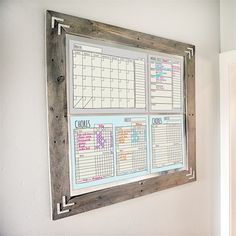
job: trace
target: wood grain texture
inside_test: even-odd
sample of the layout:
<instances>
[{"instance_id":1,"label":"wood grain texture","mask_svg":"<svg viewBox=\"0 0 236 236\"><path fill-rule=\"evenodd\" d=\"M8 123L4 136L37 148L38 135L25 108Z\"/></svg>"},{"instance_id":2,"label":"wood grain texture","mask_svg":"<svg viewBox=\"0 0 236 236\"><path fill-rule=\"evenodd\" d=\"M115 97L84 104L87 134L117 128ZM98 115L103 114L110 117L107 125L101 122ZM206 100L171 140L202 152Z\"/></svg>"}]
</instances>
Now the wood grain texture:
<instances>
[{"instance_id":1,"label":"wood grain texture","mask_svg":"<svg viewBox=\"0 0 236 236\"><path fill-rule=\"evenodd\" d=\"M47 73L48 111L49 142L52 204L52 217L54 220L91 210L141 196L172 187L191 182L196 180L196 175L191 178L185 175L189 174L189 170L179 171L171 171L155 177L132 183L122 185L85 194L72 197L70 195L69 158L68 129L68 121L67 117L68 109L66 75L66 34L76 35L89 38L98 39L103 41L119 43L124 45L176 55L183 56L185 60L184 67L184 81L185 87L186 109L187 145L187 153L188 167L193 169L196 174L196 143L195 104L195 48L193 45L166 39L155 36L94 21L51 11L47 11L46 22ZM51 26L52 17L57 17L65 20L63 24L69 25L71 28L62 28L61 35L58 35L58 23L56 20L54 30ZM66 196L68 202L76 205L66 207L62 207L62 196ZM194 48L194 55L190 59L185 51L189 48ZM58 202L60 205L60 210L69 210L69 212L57 214L57 206Z\"/></svg>"},{"instance_id":2,"label":"wood grain texture","mask_svg":"<svg viewBox=\"0 0 236 236\"><path fill-rule=\"evenodd\" d=\"M68 134L67 103L65 69L66 58L65 45L65 35L64 31L58 38L57 32L57 28L51 29L51 17L49 13L47 13L47 81L48 103L48 116L49 138L50 164L51 184L52 202L53 218L58 215L56 206L59 201L60 203L63 195L70 196L69 173L69 165L68 158L69 160Z\"/></svg>"}]
</instances>

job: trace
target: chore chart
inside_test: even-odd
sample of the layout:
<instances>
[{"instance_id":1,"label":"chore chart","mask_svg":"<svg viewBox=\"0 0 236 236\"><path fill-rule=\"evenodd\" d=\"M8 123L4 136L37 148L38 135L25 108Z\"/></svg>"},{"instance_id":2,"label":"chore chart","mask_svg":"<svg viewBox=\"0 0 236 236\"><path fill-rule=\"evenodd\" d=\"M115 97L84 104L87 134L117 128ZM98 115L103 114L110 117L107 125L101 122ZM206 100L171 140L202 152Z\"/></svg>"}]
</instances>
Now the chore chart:
<instances>
[{"instance_id":1,"label":"chore chart","mask_svg":"<svg viewBox=\"0 0 236 236\"><path fill-rule=\"evenodd\" d=\"M184 119L183 115L174 115L170 116L166 115L160 116L150 116L151 150L152 148L152 162L151 164L152 168L152 172L156 172L169 170L171 165L172 168L179 168L183 167L184 163L184 158L185 154L183 149L185 141L183 123Z\"/></svg>"},{"instance_id":2,"label":"chore chart","mask_svg":"<svg viewBox=\"0 0 236 236\"><path fill-rule=\"evenodd\" d=\"M81 116L71 117L71 150L73 158L72 173L72 181L74 189L85 189L85 191L91 191L95 186L97 190L99 185L103 188L112 186L111 183L122 183L122 181L134 178L137 179L148 174L149 172L148 161L149 151L147 143L148 131L148 117L146 116L136 115L138 116Z\"/></svg>"},{"instance_id":3,"label":"chore chart","mask_svg":"<svg viewBox=\"0 0 236 236\"><path fill-rule=\"evenodd\" d=\"M68 65L67 70L68 80L69 120L70 164L71 194L81 194L148 178L168 172L186 169L186 149L183 83L183 57L155 52L89 39L82 38L75 36L70 36L66 38L68 43L67 54Z\"/></svg>"}]
</instances>

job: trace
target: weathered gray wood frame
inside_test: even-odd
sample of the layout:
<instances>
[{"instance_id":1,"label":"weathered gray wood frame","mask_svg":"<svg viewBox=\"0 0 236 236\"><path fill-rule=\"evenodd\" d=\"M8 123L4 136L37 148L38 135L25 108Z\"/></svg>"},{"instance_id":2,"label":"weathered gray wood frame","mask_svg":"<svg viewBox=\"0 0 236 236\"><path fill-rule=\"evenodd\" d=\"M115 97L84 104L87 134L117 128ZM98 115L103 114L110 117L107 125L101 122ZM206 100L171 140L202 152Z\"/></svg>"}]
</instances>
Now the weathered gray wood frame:
<instances>
[{"instance_id":1,"label":"weathered gray wood frame","mask_svg":"<svg viewBox=\"0 0 236 236\"><path fill-rule=\"evenodd\" d=\"M80 213L97 208L105 206L151 193L172 187L191 182L196 180L196 150L195 137L196 133L195 122L195 46L193 45L166 39L155 36L118 27L86 19L80 18L51 11L47 11L46 16L47 77L48 107L48 118L50 159L51 188L52 200L52 217L54 220ZM68 135L68 109L66 75L66 34L77 35L84 37L103 40L122 44L129 46L182 56L184 57L184 76L186 103L187 153L188 170L179 171L162 175L141 181L126 184L77 196L70 196L69 154Z\"/></svg>"}]
</instances>

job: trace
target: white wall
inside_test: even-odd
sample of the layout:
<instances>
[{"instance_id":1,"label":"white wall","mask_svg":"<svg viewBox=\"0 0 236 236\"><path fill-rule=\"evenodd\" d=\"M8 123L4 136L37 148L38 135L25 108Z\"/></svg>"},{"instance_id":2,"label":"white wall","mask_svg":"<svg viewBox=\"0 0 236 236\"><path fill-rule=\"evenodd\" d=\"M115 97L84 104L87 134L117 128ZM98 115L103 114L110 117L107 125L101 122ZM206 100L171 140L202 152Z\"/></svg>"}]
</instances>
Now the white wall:
<instances>
[{"instance_id":1,"label":"white wall","mask_svg":"<svg viewBox=\"0 0 236 236\"><path fill-rule=\"evenodd\" d=\"M218 236L219 201L218 197L219 165L219 89L218 66L219 36L219 4L217 0L121 0L117 1L107 0L66 0L44 0L40 1L32 0L1 0L0 5L0 20L1 24L0 43L0 90L1 131L0 186L1 190L0 197L1 208L0 217L0 235L28 236L43 235L57 236L64 235L105 235L127 235L183 236ZM116 25L196 45L196 95L197 117L197 170L198 178L196 182L88 212L54 222L50 220L48 161L47 151L46 106L45 52L44 17L46 9L54 10Z\"/></svg>"},{"instance_id":2,"label":"white wall","mask_svg":"<svg viewBox=\"0 0 236 236\"><path fill-rule=\"evenodd\" d=\"M236 234L236 171L236 161L235 157L236 153L236 148L235 144L236 138L236 128L235 124L236 116L236 50L228 51L220 54L220 111L221 133L221 174L220 172L221 180L221 207L220 211L221 225L221 235L226 236L230 235L235 236Z\"/></svg>"},{"instance_id":3,"label":"white wall","mask_svg":"<svg viewBox=\"0 0 236 236\"><path fill-rule=\"evenodd\" d=\"M220 38L221 52L223 52L232 50L236 49L236 0L220 0Z\"/></svg>"},{"instance_id":4,"label":"white wall","mask_svg":"<svg viewBox=\"0 0 236 236\"><path fill-rule=\"evenodd\" d=\"M236 161L235 157L236 149L235 145L236 135L235 119L236 115L235 105L236 99L235 95L236 85L235 83L236 67L236 0L220 0L220 49L221 53L220 56L221 60L220 67L221 72L220 76L221 86L221 130L222 128L221 137L222 141L221 142L221 231L224 232L230 231L230 235L236 235L236 185ZM224 112L227 106L228 110L227 114ZM229 88L225 87L228 82ZM223 92L228 95L224 97ZM227 115L229 119L224 119Z\"/></svg>"},{"instance_id":5,"label":"white wall","mask_svg":"<svg viewBox=\"0 0 236 236\"><path fill-rule=\"evenodd\" d=\"M236 99L236 60L230 67L230 87L231 85L230 97L231 101L230 102L230 106L231 110L230 119L231 135L230 133L231 144L230 142L231 150L231 200L231 228L232 236L236 235L236 187L235 189L236 183L236 172L235 174L236 166L236 158L235 160L236 152L235 142L236 140L236 129L235 125L236 115L236 103L235 105Z\"/></svg>"}]
</instances>

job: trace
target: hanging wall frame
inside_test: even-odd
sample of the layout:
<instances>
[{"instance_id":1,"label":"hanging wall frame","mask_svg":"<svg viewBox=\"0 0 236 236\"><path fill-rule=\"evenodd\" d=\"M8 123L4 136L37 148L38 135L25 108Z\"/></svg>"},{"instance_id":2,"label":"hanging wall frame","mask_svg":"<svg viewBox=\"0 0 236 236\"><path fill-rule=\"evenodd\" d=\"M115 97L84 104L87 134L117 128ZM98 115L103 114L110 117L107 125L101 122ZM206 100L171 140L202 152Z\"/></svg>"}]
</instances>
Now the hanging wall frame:
<instances>
[{"instance_id":1,"label":"hanging wall frame","mask_svg":"<svg viewBox=\"0 0 236 236\"><path fill-rule=\"evenodd\" d=\"M55 220L151 193L191 182L196 180L195 105L195 47L192 45L102 23L90 20L51 11L47 11L46 22L48 115L52 211L52 218Z\"/></svg>"}]
</instances>

